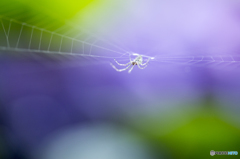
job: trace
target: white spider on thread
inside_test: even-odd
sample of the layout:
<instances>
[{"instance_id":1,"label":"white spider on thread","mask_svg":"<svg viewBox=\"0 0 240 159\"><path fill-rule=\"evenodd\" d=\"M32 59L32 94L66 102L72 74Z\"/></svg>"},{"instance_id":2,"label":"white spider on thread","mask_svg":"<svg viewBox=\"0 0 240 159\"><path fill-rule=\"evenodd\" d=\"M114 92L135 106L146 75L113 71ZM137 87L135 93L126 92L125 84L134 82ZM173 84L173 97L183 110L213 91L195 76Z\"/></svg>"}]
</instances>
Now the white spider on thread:
<instances>
[{"instance_id":1,"label":"white spider on thread","mask_svg":"<svg viewBox=\"0 0 240 159\"><path fill-rule=\"evenodd\" d=\"M122 69L117 69L111 62L110 64L116 71L121 72L126 70L129 69L128 73L132 73L131 72L136 64L140 69L142 69L146 68L148 63L150 59L149 57L147 61L147 62L143 64L143 59L142 55L139 55L132 61L130 56L129 55L130 61L130 62L125 64L121 64L119 63L114 59L116 63L120 66L127 66L126 68ZM144 66L145 67L140 67L140 66ZM132 66L131 68L129 67Z\"/></svg>"}]
</instances>

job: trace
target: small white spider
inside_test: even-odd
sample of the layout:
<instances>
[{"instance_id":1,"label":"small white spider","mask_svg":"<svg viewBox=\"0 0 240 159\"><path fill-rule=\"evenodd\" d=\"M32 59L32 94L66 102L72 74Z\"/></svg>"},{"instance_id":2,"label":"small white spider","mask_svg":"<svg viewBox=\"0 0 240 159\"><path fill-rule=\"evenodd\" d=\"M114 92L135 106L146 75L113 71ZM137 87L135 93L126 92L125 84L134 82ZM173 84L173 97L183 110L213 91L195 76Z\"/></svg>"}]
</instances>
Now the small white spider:
<instances>
[{"instance_id":1,"label":"small white spider","mask_svg":"<svg viewBox=\"0 0 240 159\"><path fill-rule=\"evenodd\" d=\"M141 55L139 55L132 61L130 56L129 55L130 61L130 62L126 64L121 64L119 63L114 59L117 64L121 66L127 66L126 68L122 69L117 69L111 62L110 64L115 70L119 72L124 71L128 69L129 69L128 73L132 73L130 72L132 71L134 66L136 65L141 69L142 69L146 68L148 63L150 59L149 57L147 61L147 62L143 64L143 59ZM140 66L144 66L145 67L140 67ZM131 68L129 67L132 66Z\"/></svg>"}]
</instances>

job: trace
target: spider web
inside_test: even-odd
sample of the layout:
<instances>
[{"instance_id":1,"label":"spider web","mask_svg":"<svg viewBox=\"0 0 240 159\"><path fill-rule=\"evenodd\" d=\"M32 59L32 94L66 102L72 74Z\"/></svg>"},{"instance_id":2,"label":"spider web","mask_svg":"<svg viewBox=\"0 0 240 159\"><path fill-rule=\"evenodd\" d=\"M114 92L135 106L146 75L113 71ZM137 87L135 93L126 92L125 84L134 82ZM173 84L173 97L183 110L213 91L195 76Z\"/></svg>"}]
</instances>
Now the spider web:
<instances>
[{"instance_id":1,"label":"spider web","mask_svg":"<svg viewBox=\"0 0 240 159\"><path fill-rule=\"evenodd\" d=\"M99 38L98 36L92 34L87 36L85 32L81 32L77 34L73 30L67 30L68 28L66 25L54 31L50 31L44 28L42 28L12 19L4 17L0 17L0 49L5 50L25 52L43 53L50 54L57 54L77 56L81 56L97 58L121 58L125 56L128 57L129 52L125 49L116 45Z\"/></svg>"},{"instance_id":2,"label":"spider web","mask_svg":"<svg viewBox=\"0 0 240 159\"><path fill-rule=\"evenodd\" d=\"M55 54L71 56L78 56L96 58L100 60L107 59L109 60L116 59L120 62L126 63L129 62L129 56L137 56L140 54L132 52L127 48L119 46L101 38L95 34L86 31L82 29L79 32L79 27L75 26L71 24L63 26L51 32L50 29L40 27L35 25L31 25L27 23L18 21L14 19L8 18L4 16L0 16L0 50L5 50L21 52L42 53L51 55ZM144 57L144 60L151 59L150 63L151 62L157 62L158 64L169 65L178 65L207 67L218 68L238 68L240 65L240 56L232 55L194 56L179 56L181 55L157 56L153 57L145 55L141 55ZM33 19L31 20L34 21L39 20L39 18ZM70 26L73 29L69 29Z\"/></svg>"}]
</instances>

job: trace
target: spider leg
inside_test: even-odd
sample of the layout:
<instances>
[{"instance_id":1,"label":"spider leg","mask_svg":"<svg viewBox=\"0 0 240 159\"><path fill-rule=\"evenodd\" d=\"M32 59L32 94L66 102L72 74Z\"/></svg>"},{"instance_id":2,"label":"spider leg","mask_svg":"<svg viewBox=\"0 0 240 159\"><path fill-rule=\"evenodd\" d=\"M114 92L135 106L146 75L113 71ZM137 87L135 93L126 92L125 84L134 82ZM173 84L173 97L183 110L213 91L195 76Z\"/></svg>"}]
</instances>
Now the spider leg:
<instances>
[{"instance_id":1,"label":"spider leg","mask_svg":"<svg viewBox=\"0 0 240 159\"><path fill-rule=\"evenodd\" d=\"M126 66L131 63L132 62L130 62L126 64L121 64L119 63L114 59L117 64L121 66Z\"/></svg>"},{"instance_id":2,"label":"spider leg","mask_svg":"<svg viewBox=\"0 0 240 159\"><path fill-rule=\"evenodd\" d=\"M132 62L131 58L131 54L129 54L130 63L131 62Z\"/></svg>"},{"instance_id":3,"label":"spider leg","mask_svg":"<svg viewBox=\"0 0 240 159\"><path fill-rule=\"evenodd\" d=\"M117 69L111 62L110 64L116 71L121 72L126 70L132 65L130 65L123 69Z\"/></svg>"},{"instance_id":4,"label":"spider leg","mask_svg":"<svg viewBox=\"0 0 240 159\"><path fill-rule=\"evenodd\" d=\"M133 69L135 65L134 65L129 69L128 73L132 73L131 72ZM130 66L131 66L131 65L130 64Z\"/></svg>"},{"instance_id":5,"label":"spider leg","mask_svg":"<svg viewBox=\"0 0 240 159\"><path fill-rule=\"evenodd\" d=\"M148 65L148 63L150 60L150 58L148 58L147 62L143 64L140 65L145 66L147 63Z\"/></svg>"},{"instance_id":6,"label":"spider leg","mask_svg":"<svg viewBox=\"0 0 240 159\"><path fill-rule=\"evenodd\" d=\"M140 67L140 65L138 65L139 69L144 69L148 66L146 64L144 67Z\"/></svg>"}]
</instances>

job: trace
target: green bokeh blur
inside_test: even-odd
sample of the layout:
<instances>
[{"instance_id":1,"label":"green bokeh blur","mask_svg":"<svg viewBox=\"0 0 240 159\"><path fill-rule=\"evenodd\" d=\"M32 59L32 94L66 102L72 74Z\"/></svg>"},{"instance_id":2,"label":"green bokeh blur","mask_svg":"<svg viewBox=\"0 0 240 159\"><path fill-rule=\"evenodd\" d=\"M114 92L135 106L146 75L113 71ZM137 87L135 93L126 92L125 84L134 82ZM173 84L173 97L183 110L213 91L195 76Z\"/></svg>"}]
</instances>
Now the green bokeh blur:
<instances>
[{"instance_id":1,"label":"green bokeh blur","mask_svg":"<svg viewBox=\"0 0 240 159\"><path fill-rule=\"evenodd\" d=\"M184 158L188 159L193 158L203 159L207 158L211 158L210 153L211 150L218 151L239 151L240 145L240 133L239 116L226 108L221 110L219 106L214 100L204 99L203 98L202 103L188 104L184 105L179 109L169 109L168 111L160 112L153 113L152 115L133 119L133 121L130 125L145 138L152 144L156 153L164 154L164 158ZM213 157L227 158L231 157L226 155L224 156L215 156ZM232 158L237 158L240 156L231 156Z\"/></svg>"}]
</instances>

